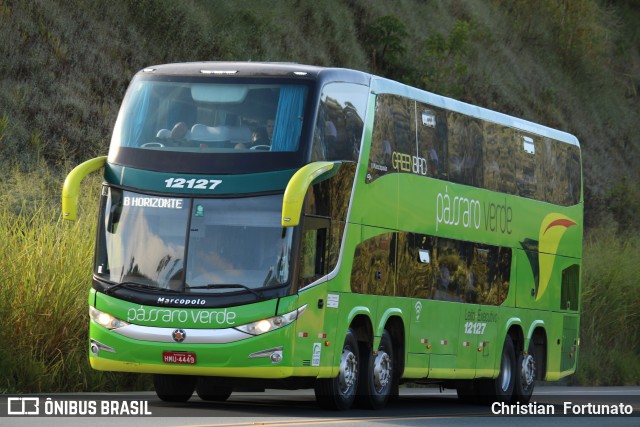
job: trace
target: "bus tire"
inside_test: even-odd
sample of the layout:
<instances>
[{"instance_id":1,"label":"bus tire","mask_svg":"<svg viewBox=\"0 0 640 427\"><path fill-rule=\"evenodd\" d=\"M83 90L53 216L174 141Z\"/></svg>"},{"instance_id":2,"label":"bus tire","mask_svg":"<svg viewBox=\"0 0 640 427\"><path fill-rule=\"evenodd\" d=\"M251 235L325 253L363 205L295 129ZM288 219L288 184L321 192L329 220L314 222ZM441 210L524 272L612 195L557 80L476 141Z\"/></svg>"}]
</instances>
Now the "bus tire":
<instances>
[{"instance_id":1,"label":"bus tire","mask_svg":"<svg viewBox=\"0 0 640 427\"><path fill-rule=\"evenodd\" d=\"M315 394L318 404L325 409L340 410L344 410L348 409L353 405L358 387L358 371L360 368L360 357L357 340L354 332L350 327L346 334L341 357L338 375L334 378L325 378L317 379L315 383Z\"/></svg>"},{"instance_id":2,"label":"bus tire","mask_svg":"<svg viewBox=\"0 0 640 427\"><path fill-rule=\"evenodd\" d=\"M378 349L375 355L369 350L366 355L361 357L363 368L360 372L360 377L357 401L358 406L370 409L381 409L386 405L394 389L394 366L395 362L392 339L388 331L384 329Z\"/></svg>"},{"instance_id":3,"label":"bus tire","mask_svg":"<svg viewBox=\"0 0 640 427\"><path fill-rule=\"evenodd\" d=\"M227 400L230 396L234 388L225 385L221 383L220 379L213 377L200 377L197 382L196 387L196 393L203 401L213 401L222 402Z\"/></svg>"},{"instance_id":4,"label":"bus tire","mask_svg":"<svg viewBox=\"0 0 640 427\"><path fill-rule=\"evenodd\" d=\"M189 400L195 390L197 378L198 377L186 375L176 375L154 374L153 379L154 386L157 396L162 400L168 402L185 402Z\"/></svg>"},{"instance_id":5,"label":"bus tire","mask_svg":"<svg viewBox=\"0 0 640 427\"><path fill-rule=\"evenodd\" d=\"M521 353L517 359L514 391L513 398L513 403L518 402L522 404L528 403L532 395L535 386L536 370L536 361L534 357L534 348L533 339L531 339L529 344L527 353Z\"/></svg>"},{"instance_id":6,"label":"bus tire","mask_svg":"<svg viewBox=\"0 0 640 427\"><path fill-rule=\"evenodd\" d=\"M495 402L510 403L514 395L515 381L518 370L516 367L516 361L515 350L512 339L509 335L507 335L504 344L501 356L500 369L498 377L494 379L485 380L478 383L478 388L480 392L480 399L483 403L487 404Z\"/></svg>"}]
</instances>

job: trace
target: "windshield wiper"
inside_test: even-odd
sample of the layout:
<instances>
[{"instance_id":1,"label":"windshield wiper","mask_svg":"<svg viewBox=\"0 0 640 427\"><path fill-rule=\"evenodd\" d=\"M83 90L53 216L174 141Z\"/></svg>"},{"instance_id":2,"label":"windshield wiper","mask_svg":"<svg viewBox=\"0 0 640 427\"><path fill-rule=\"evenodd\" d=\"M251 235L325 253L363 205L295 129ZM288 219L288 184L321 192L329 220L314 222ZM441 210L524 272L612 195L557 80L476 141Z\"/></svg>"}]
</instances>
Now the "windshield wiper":
<instances>
[{"instance_id":1,"label":"windshield wiper","mask_svg":"<svg viewBox=\"0 0 640 427\"><path fill-rule=\"evenodd\" d=\"M180 291L175 290L168 288L161 288L157 286L150 285L131 281L126 281L118 283L112 285L104 291L105 294L110 295L116 290L120 288L141 289L157 292L180 293Z\"/></svg>"},{"instance_id":2,"label":"windshield wiper","mask_svg":"<svg viewBox=\"0 0 640 427\"><path fill-rule=\"evenodd\" d=\"M262 294L247 286L240 284L207 284L209 285L195 286L190 286L186 288L191 290L196 289L242 289L247 291L255 295L261 300L265 300L265 298Z\"/></svg>"}]
</instances>

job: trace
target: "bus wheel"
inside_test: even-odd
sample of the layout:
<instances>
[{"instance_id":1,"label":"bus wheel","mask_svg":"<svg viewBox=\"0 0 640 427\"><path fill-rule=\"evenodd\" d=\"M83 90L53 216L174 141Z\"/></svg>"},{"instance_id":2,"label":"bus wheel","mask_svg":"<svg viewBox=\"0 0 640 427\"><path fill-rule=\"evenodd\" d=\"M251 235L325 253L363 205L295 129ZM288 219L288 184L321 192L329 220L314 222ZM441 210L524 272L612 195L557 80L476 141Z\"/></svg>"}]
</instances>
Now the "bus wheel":
<instances>
[{"instance_id":1,"label":"bus wheel","mask_svg":"<svg viewBox=\"0 0 640 427\"><path fill-rule=\"evenodd\" d=\"M528 347L528 352L520 354L517 361L513 401L524 404L528 403L532 395L535 384L536 372L536 362L534 356L534 351L533 338Z\"/></svg>"},{"instance_id":2,"label":"bus wheel","mask_svg":"<svg viewBox=\"0 0 640 427\"><path fill-rule=\"evenodd\" d=\"M317 379L315 385L315 393L316 399L320 406L327 409L340 410L345 410L351 407L355 399L358 385L358 373L360 358L357 341L353 330L349 329L346 335L341 357L338 376L334 378L327 378Z\"/></svg>"},{"instance_id":3,"label":"bus wheel","mask_svg":"<svg viewBox=\"0 0 640 427\"><path fill-rule=\"evenodd\" d=\"M511 337L507 334L505 341L501 357L500 370L498 377L495 379L481 380L475 384L479 392L478 403L488 404L494 402L510 403L514 394L516 376L519 371L516 366L516 359L514 346Z\"/></svg>"},{"instance_id":4,"label":"bus wheel","mask_svg":"<svg viewBox=\"0 0 640 427\"><path fill-rule=\"evenodd\" d=\"M155 374L153 377L154 386L157 396L162 400L168 402L185 402L189 400L193 393L196 386L197 377L185 375L175 375Z\"/></svg>"},{"instance_id":5,"label":"bus wheel","mask_svg":"<svg viewBox=\"0 0 640 427\"><path fill-rule=\"evenodd\" d=\"M216 401L221 402L227 400L233 391L232 387L222 384L218 378L210 377L200 377L197 382L196 387L196 392L201 399L207 401Z\"/></svg>"},{"instance_id":6,"label":"bus wheel","mask_svg":"<svg viewBox=\"0 0 640 427\"><path fill-rule=\"evenodd\" d=\"M392 393L394 381L394 355L391 337L386 329L382 335L380 344L375 355L368 351L366 357L362 355L363 367L360 374L360 386L358 400L358 405L370 409L380 409L384 407Z\"/></svg>"}]
</instances>

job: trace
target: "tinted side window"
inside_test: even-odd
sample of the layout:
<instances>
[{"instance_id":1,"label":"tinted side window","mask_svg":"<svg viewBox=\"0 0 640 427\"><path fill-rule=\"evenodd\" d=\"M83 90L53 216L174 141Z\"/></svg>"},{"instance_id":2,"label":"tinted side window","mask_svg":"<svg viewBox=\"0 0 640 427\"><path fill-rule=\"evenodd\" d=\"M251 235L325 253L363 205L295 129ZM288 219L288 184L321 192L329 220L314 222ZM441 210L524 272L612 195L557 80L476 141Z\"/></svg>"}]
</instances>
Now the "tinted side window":
<instances>
[{"instance_id":1,"label":"tinted side window","mask_svg":"<svg viewBox=\"0 0 640 427\"><path fill-rule=\"evenodd\" d=\"M467 266L466 258L464 252L463 242L439 238L437 241L434 253L435 263L439 271L436 277L435 289L433 298L437 300L454 301L463 302L465 290L471 279Z\"/></svg>"},{"instance_id":2,"label":"tinted side window","mask_svg":"<svg viewBox=\"0 0 640 427\"><path fill-rule=\"evenodd\" d=\"M509 248L441 238L436 238L433 262L439 271L435 279L433 299L489 305L500 305L506 298L510 281L511 255L511 249Z\"/></svg>"},{"instance_id":3,"label":"tinted side window","mask_svg":"<svg viewBox=\"0 0 640 427\"><path fill-rule=\"evenodd\" d=\"M414 297L428 299L433 297L433 285L438 272L432 259L434 243L434 238L429 236L410 233L402 233L398 233L397 244L397 296Z\"/></svg>"},{"instance_id":4,"label":"tinted side window","mask_svg":"<svg viewBox=\"0 0 640 427\"><path fill-rule=\"evenodd\" d=\"M479 187L482 187L482 155L483 133L480 121L469 117L459 113L448 112L447 116L448 132L448 158L449 180L453 182Z\"/></svg>"},{"instance_id":5,"label":"tinted side window","mask_svg":"<svg viewBox=\"0 0 640 427\"><path fill-rule=\"evenodd\" d=\"M581 175L580 152L579 147L570 144L567 148L567 156L564 169L566 174L568 175L568 205L574 205L579 203L581 195Z\"/></svg>"},{"instance_id":6,"label":"tinted side window","mask_svg":"<svg viewBox=\"0 0 640 427\"><path fill-rule=\"evenodd\" d=\"M419 169L413 168L416 161L417 148L416 144L415 101L398 96L385 94L377 96L374 124L366 183L368 183L388 173L419 173ZM424 172L426 175L426 164Z\"/></svg>"},{"instance_id":7,"label":"tinted side window","mask_svg":"<svg viewBox=\"0 0 640 427\"><path fill-rule=\"evenodd\" d=\"M372 139L366 182L370 182L389 173L411 173L542 201L567 206L579 203L581 192L580 147L549 138L490 122L395 95L383 94L377 96Z\"/></svg>"},{"instance_id":8,"label":"tinted side window","mask_svg":"<svg viewBox=\"0 0 640 427\"><path fill-rule=\"evenodd\" d=\"M575 264L562 271L560 307L561 310L570 310L577 311L579 307L580 269L579 265Z\"/></svg>"},{"instance_id":9,"label":"tinted side window","mask_svg":"<svg viewBox=\"0 0 640 427\"><path fill-rule=\"evenodd\" d=\"M426 159L427 175L434 178L446 179L447 175L446 161L447 143L447 119L445 110L431 106L427 104L417 103L417 112L418 156L419 160Z\"/></svg>"},{"instance_id":10,"label":"tinted side window","mask_svg":"<svg viewBox=\"0 0 640 427\"><path fill-rule=\"evenodd\" d=\"M538 160L542 155L542 149L539 136L516 132L516 181L518 194L523 197L542 200L545 198L539 198L538 178L542 176L538 171L540 162Z\"/></svg>"},{"instance_id":11,"label":"tinted side window","mask_svg":"<svg viewBox=\"0 0 640 427\"><path fill-rule=\"evenodd\" d=\"M364 241L356 247L351 276L351 287L353 292L357 293L411 297L489 305L501 305L507 297L510 282L512 250L508 248L418 234L401 232L383 234ZM395 268L395 282L392 274Z\"/></svg>"},{"instance_id":12,"label":"tinted side window","mask_svg":"<svg viewBox=\"0 0 640 427\"><path fill-rule=\"evenodd\" d=\"M395 233L385 233L366 240L358 245L355 250L351 276L351 285L352 291L356 293L391 296L395 294Z\"/></svg>"},{"instance_id":13,"label":"tinted side window","mask_svg":"<svg viewBox=\"0 0 640 427\"><path fill-rule=\"evenodd\" d=\"M312 154L312 161L330 160L358 161L368 95L368 87L347 83L331 83L324 86L321 97L314 135Z\"/></svg>"},{"instance_id":14,"label":"tinted side window","mask_svg":"<svg viewBox=\"0 0 640 427\"><path fill-rule=\"evenodd\" d=\"M391 96L378 95L376 99L375 113L371 144L366 182L369 183L380 177L393 172L392 163L392 154L395 150L392 137L393 131L393 105Z\"/></svg>"},{"instance_id":15,"label":"tinted side window","mask_svg":"<svg viewBox=\"0 0 640 427\"><path fill-rule=\"evenodd\" d=\"M465 184L477 187L482 187L483 183L483 153L482 148L484 144L484 134L481 120L473 118L468 118L468 125L469 132L468 136L467 149L465 163Z\"/></svg>"},{"instance_id":16,"label":"tinted side window","mask_svg":"<svg viewBox=\"0 0 640 427\"><path fill-rule=\"evenodd\" d=\"M555 204L567 206L574 205L579 203L581 189L579 151L579 147L546 138L543 141L545 150L544 157L545 196L544 200Z\"/></svg>"},{"instance_id":17,"label":"tinted side window","mask_svg":"<svg viewBox=\"0 0 640 427\"><path fill-rule=\"evenodd\" d=\"M304 207L304 214L311 217L325 217L328 225L326 233L328 244L328 254L326 258L327 272L332 271L337 264L340 251L351 194L357 164L349 162L342 162L334 166L329 177L310 186L307 192Z\"/></svg>"},{"instance_id":18,"label":"tinted side window","mask_svg":"<svg viewBox=\"0 0 640 427\"><path fill-rule=\"evenodd\" d=\"M301 288L309 284L318 279L327 273L328 245L328 240L330 221L328 218L306 216L304 219L304 226L301 243L300 254L300 264L298 288Z\"/></svg>"},{"instance_id":19,"label":"tinted side window","mask_svg":"<svg viewBox=\"0 0 640 427\"><path fill-rule=\"evenodd\" d=\"M543 138L541 146L544 151L544 157L545 161L542 169L545 178L543 183L544 187L544 200L556 204L565 204L567 200L568 176L564 171L564 167L559 166L565 164L567 152L566 148L567 144L563 144L548 138Z\"/></svg>"},{"instance_id":20,"label":"tinted side window","mask_svg":"<svg viewBox=\"0 0 640 427\"><path fill-rule=\"evenodd\" d=\"M484 168L483 168L484 188L509 194L516 194L515 175L515 164L514 160L515 142L513 129L502 126L489 122L483 122L484 132L483 157Z\"/></svg>"},{"instance_id":21,"label":"tinted side window","mask_svg":"<svg viewBox=\"0 0 640 427\"><path fill-rule=\"evenodd\" d=\"M579 204L581 189L581 176L579 147L549 138L518 131L515 134L516 145L515 152L515 159L517 192L520 196L564 206Z\"/></svg>"}]
</instances>

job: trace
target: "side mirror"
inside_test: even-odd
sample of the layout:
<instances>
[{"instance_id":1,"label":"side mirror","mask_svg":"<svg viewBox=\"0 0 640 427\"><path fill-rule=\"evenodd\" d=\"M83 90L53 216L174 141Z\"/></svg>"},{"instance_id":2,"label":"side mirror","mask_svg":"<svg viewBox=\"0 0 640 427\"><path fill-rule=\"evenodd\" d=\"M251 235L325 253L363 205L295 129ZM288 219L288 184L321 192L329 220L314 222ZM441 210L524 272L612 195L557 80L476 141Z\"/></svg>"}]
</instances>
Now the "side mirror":
<instances>
[{"instance_id":1,"label":"side mirror","mask_svg":"<svg viewBox=\"0 0 640 427\"><path fill-rule=\"evenodd\" d=\"M298 225L300 221L301 212L306 193L313 180L333 168L334 162L314 162L306 165L296 172L290 180L286 188L283 199L282 218L282 227L292 227Z\"/></svg>"},{"instance_id":2,"label":"side mirror","mask_svg":"<svg viewBox=\"0 0 640 427\"><path fill-rule=\"evenodd\" d=\"M102 156L84 162L74 168L68 175L64 183L62 193L62 210L63 218L67 220L75 221L77 216L77 208L80 183L88 174L103 167L106 162L107 156Z\"/></svg>"}]
</instances>

